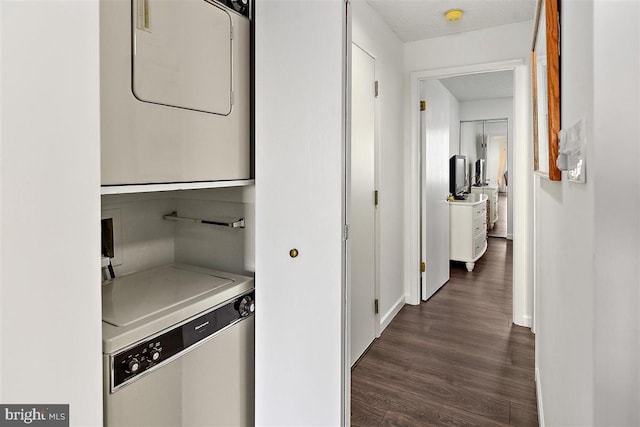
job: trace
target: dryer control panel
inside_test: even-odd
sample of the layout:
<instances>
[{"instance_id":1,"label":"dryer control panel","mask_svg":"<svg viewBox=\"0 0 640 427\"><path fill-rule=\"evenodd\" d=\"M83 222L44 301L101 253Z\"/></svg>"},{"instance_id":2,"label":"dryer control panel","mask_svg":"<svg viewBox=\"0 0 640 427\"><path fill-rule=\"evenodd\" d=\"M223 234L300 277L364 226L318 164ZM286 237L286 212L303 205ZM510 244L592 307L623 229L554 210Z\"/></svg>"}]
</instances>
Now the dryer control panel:
<instances>
[{"instance_id":1,"label":"dryer control panel","mask_svg":"<svg viewBox=\"0 0 640 427\"><path fill-rule=\"evenodd\" d=\"M254 291L251 291L191 318L182 323L162 332L110 357L111 365L111 393L116 392L120 388L171 361L192 349L198 344L212 337L238 322L253 315L255 310Z\"/></svg>"}]
</instances>

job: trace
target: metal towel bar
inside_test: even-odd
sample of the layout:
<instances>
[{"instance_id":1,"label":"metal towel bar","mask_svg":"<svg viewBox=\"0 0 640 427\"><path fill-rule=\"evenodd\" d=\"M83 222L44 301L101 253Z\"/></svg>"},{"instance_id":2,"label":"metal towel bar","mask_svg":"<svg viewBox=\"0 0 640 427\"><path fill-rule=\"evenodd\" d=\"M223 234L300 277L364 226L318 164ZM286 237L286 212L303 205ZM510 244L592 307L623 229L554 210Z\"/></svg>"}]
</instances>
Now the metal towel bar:
<instances>
[{"instance_id":1,"label":"metal towel bar","mask_svg":"<svg viewBox=\"0 0 640 427\"><path fill-rule=\"evenodd\" d=\"M226 227L235 228L245 228L245 219L241 218L233 222L228 222L208 220L178 216L177 212L175 211L170 214L164 216L163 218L166 220L186 222L199 223Z\"/></svg>"}]
</instances>

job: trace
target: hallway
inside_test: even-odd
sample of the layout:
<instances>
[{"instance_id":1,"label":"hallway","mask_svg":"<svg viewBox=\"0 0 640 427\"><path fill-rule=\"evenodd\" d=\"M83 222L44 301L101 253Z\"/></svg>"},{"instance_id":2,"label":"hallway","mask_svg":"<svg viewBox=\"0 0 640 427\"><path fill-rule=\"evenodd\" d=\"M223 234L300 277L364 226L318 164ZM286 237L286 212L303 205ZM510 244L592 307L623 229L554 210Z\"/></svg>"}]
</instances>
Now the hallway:
<instances>
[{"instance_id":1,"label":"hallway","mask_svg":"<svg viewBox=\"0 0 640 427\"><path fill-rule=\"evenodd\" d=\"M490 238L487 253L477 263L473 273L468 273L463 264L452 264L450 281L428 301L416 306L406 305L352 371L352 396L351 421L353 426L398 426L459 425L495 426L504 425L537 426L537 414L534 375L534 336L528 328L511 325L512 241Z\"/></svg>"}]
</instances>

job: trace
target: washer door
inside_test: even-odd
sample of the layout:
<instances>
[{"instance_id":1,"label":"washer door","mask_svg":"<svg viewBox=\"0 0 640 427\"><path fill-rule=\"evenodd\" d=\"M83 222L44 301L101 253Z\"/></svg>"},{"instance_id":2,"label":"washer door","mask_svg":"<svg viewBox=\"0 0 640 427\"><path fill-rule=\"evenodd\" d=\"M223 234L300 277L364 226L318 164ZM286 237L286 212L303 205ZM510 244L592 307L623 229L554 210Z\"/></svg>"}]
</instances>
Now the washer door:
<instances>
[{"instance_id":1,"label":"washer door","mask_svg":"<svg viewBox=\"0 0 640 427\"><path fill-rule=\"evenodd\" d=\"M221 7L204 0L132 0L132 63L132 90L137 99L146 102L222 115L230 114L232 106L232 23L230 14Z\"/></svg>"},{"instance_id":2,"label":"washer door","mask_svg":"<svg viewBox=\"0 0 640 427\"><path fill-rule=\"evenodd\" d=\"M153 372L112 393L109 389L109 356L105 355L104 427L188 427L223 426L252 427L254 423L254 317L252 316L234 325Z\"/></svg>"}]
</instances>

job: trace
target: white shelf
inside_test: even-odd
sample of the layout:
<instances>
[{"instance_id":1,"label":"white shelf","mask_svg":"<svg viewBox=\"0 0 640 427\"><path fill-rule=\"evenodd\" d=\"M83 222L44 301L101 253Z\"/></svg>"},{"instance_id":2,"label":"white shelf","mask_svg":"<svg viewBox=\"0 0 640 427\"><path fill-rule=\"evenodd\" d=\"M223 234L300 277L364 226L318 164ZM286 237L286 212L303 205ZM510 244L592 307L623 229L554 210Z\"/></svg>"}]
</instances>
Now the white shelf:
<instances>
[{"instance_id":1,"label":"white shelf","mask_svg":"<svg viewBox=\"0 0 640 427\"><path fill-rule=\"evenodd\" d=\"M146 184L118 185L108 186L101 186L101 192L102 195L158 192L187 190L217 188L245 186L253 185L256 180L250 179L248 180L220 181L188 182L180 183Z\"/></svg>"}]
</instances>

